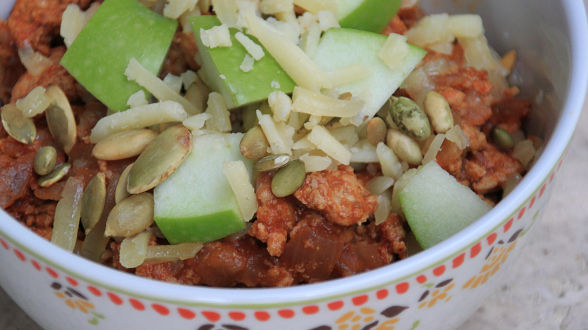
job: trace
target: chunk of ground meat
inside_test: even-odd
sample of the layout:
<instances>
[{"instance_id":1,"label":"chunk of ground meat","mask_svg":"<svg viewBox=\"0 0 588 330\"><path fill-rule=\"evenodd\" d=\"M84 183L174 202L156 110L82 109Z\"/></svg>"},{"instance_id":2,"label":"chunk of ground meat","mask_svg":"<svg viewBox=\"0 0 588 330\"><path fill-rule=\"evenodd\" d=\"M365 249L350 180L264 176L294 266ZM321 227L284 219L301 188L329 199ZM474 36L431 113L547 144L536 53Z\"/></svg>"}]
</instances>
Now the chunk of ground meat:
<instances>
[{"instance_id":1,"label":"chunk of ground meat","mask_svg":"<svg viewBox=\"0 0 588 330\"><path fill-rule=\"evenodd\" d=\"M503 100L493 105L492 110L493 114L490 122L506 130L511 133L521 129L522 119L527 116L531 108L531 102L525 99L510 97L505 97Z\"/></svg>"},{"instance_id":2,"label":"chunk of ground meat","mask_svg":"<svg viewBox=\"0 0 588 330\"><path fill-rule=\"evenodd\" d=\"M402 218L397 213L391 213L385 221L377 226L376 227L379 232L381 236L388 244L388 250L392 253L399 257L397 258L403 259L408 256L406 242L406 233L404 227Z\"/></svg>"},{"instance_id":3,"label":"chunk of ground meat","mask_svg":"<svg viewBox=\"0 0 588 330\"><path fill-rule=\"evenodd\" d=\"M290 233L290 238L280 259L280 264L282 265L293 273L297 282L306 282L311 283L329 279L345 247L345 243L352 240L352 229L347 229L325 220L323 216L315 212L308 211L303 214L301 219Z\"/></svg>"},{"instance_id":4,"label":"chunk of ground meat","mask_svg":"<svg viewBox=\"0 0 588 330\"><path fill-rule=\"evenodd\" d=\"M401 8L398 12L398 16L407 27L410 28L416 24L419 20L425 16L425 14L420 7L415 5L416 6Z\"/></svg>"},{"instance_id":5,"label":"chunk of ground meat","mask_svg":"<svg viewBox=\"0 0 588 330\"><path fill-rule=\"evenodd\" d=\"M177 31L174 38L162 67L161 74L162 79L169 73L176 75L179 75L188 70L197 71L199 67L195 60L195 56L198 50L195 41L193 33L185 33L181 31Z\"/></svg>"},{"instance_id":6,"label":"chunk of ground meat","mask_svg":"<svg viewBox=\"0 0 588 330\"><path fill-rule=\"evenodd\" d=\"M297 199L309 208L319 211L324 214L327 220L345 226L353 225L366 221L369 216L373 214L377 206L377 198L371 195L363 185L358 180L351 167L344 165L340 165L336 170L327 170L319 172L314 172L307 175L303 184L294 194Z\"/></svg>"},{"instance_id":7,"label":"chunk of ground meat","mask_svg":"<svg viewBox=\"0 0 588 330\"><path fill-rule=\"evenodd\" d=\"M461 149L454 143L448 140L445 140L442 145L441 148L437 154L436 159L437 163L445 170L455 177L457 180L466 185L470 183L466 180L466 176L463 169L463 160L466 154L466 150Z\"/></svg>"},{"instance_id":8,"label":"chunk of ground meat","mask_svg":"<svg viewBox=\"0 0 588 330\"><path fill-rule=\"evenodd\" d=\"M475 163L465 167L470 170L471 179L478 178L478 180L472 180L472 187L478 194L484 194L501 188L508 178L516 174L521 173L524 169L520 162L512 157L502 152L492 145L488 144L483 151L473 152L471 158L467 161ZM477 173L476 177L472 172L474 164L484 168L484 173Z\"/></svg>"},{"instance_id":9,"label":"chunk of ground meat","mask_svg":"<svg viewBox=\"0 0 588 330\"><path fill-rule=\"evenodd\" d=\"M46 55L50 53L50 48L54 38L58 37L63 12L69 4L77 4L83 9L87 8L92 0L49 0L43 1L21 0L17 0L11 13L7 21L10 31L17 43L18 47L24 47L29 44L33 49Z\"/></svg>"},{"instance_id":10,"label":"chunk of ground meat","mask_svg":"<svg viewBox=\"0 0 588 330\"><path fill-rule=\"evenodd\" d=\"M0 207L7 208L20 198L24 197L27 193L29 189L29 185L33 177L33 161L36 150L35 146L24 145L9 137L0 140Z\"/></svg>"},{"instance_id":11,"label":"chunk of ground meat","mask_svg":"<svg viewBox=\"0 0 588 330\"><path fill-rule=\"evenodd\" d=\"M293 227L297 219L295 200L291 198L279 198L273 195L271 188L271 176L266 172L260 174L256 181L256 185L255 189L258 203L257 218L249 230L249 234L263 242L267 243L267 249L270 255L275 256L281 256L288 237L288 233Z\"/></svg>"},{"instance_id":12,"label":"chunk of ground meat","mask_svg":"<svg viewBox=\"0 0 588 330\"><path fill-rule=\"evenodd\" d=\"M398 15L396 15L385 29L382 34L388 35L392 33L399 34L404 34L408 29L404 22L401 19Z\"/></svg>"},{"instance_id":13,"label":"chunk of ground meat","mask_svg":"<svg viewBox=\"0 0 588 330\"><path fill-rule=\"evenodd\" d=\"M13 103L17 100L27 95L33 88L40 86L47 87L51 85L57 85L62 89L70 101L71 102L79 100L83 92L82 88L76 81L59 62L65 52L65 48L61 47L51 49L50 61L51 59L54 64L50 65L42 72L36 76L28 72L24 73L17 81L12 90L11 102Z\"/></svg>"},{"instance_id":14,"label":"chunk of ground meat","mask_svg":"<svg viewBox=\"0 0 588 330\"><path fill-rule=\"evenodd\" d=\"M0 101L7 104L10 100L10 96L12 88L20 76L25 72L25 68L20 62L18 57L14 39L12 37L9 31L7 23L4 21L0 20Z\"/></svg>"},{"instance_id":15,"label":"chunk of ground meat","mask_svg":"<svg viewBox=\"0 0 588 330\"><path fill-rule=\"evenodd\" d=\"M50 240L51 237L53 220L57 203L38 200L33 195L25 195L27 196L16 201L13 205L6 209L6 210L10 215L19 220L29 228L44 238Z\"/></svg>"},{"instance_id":16,"label":"chunk of ground meat","mask_svg":"<svg viewBox=\"0 0 588 330\"><path fill-rule=\"evenodd\" d=\"M436 86L436 90L446 98L451 107L456 123L465 123L474 126L479 126L484 124L492 115L491 104L493 100L491 95L492 85L488 80L488 75L486 71L482 71L469 67L460 67L443 74L433 77Z\"/></svg>"},{"instance_id":17,"label":"chunk of ground meat","mask_svg":"<svg viewBox=\"0 0 588 330\"><path fill-rule=\"evenodd\" d=\"M275 265L275 259L269 256L265 249L249 236L243 236L240 238L232 240L228 238L223 240L207 243L203 247L194 258L183 261L138 266L136 270L137 275L166 281L187 284L200 284L212 286L229 287L240 285L251 287L285 286L293 284L292 276L283 268Z\"/></svg>"}]
</instances>

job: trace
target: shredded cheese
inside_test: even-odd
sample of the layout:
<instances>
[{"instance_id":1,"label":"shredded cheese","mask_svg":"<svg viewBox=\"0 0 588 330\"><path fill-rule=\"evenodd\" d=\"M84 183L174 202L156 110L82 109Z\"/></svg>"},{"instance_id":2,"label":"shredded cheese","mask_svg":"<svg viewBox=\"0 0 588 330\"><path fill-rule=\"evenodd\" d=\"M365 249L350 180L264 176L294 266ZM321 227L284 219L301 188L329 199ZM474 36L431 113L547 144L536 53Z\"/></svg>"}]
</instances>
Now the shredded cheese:
<instances>
[{"instance_id":1,"label":"shredded cheese","mask_svg":"<svg viewBox=\"0 0 588 330\"><path fill-rule=\"evenodd\" d=\"M271 150L273 154L291 154L291 147L289 147L288 143L280 133L275 123L272 119L270 115L266 114L262 114L258 109L256 112L258 119L259 124L270 145Z\"/></svg>"},{"instance_id":2,"label":"shredded cheese","mask_svg":"<svg viewBox=\"0 0 588 330\"><path fill-rule=\"evenodd\" d=\"M401 176L403 172L402 167L400 161L393 151L387 145L381 142L377 145L376 150L377 156L381 166L382 173L386 176L391 177L397 179Z\"/></svg>"},{"instance_id":3,"label":"shredded cheese","mask_svg":"<svg viewBox=\"0 0 588 330\"><path fill-rule=\"evenodd\" d=\"M207 30L200 28L200 35L202 42L205 46L210 48L223 47L231 47L232 43L229 30L227 24L223 24L218 26L215 26Z\"/></svg>"},{"instance_id":4,"label":"shredded cheese","mask_svg":"<svg viewBox=\"0 0 588 330\"><path fill-rule=\"evenodd\" d=\"M332 11L320 10L317 14L321 30L325 31L331 28L339 28L340 26L336 16L334 12Z\"/></svg>"},{"instance_id":5,"label":"shredded cheese","mask_svg":"<svg viewBox=\"0 0 588 330\"><path fill-rule=\"evenodd\" d=\"M131 95L128 100L126 104L130 107L132 108L141 106L149 104L144 91L143 90L139 90L139 91Z\"/></svg>"},{"instance_id":6,"label":"shredded cheese","mask_svg":"<svg viewBox=\"0 0 588 330\"><path fill-rule=\"evenodd\" d=\"M234 194L242 217L244 221L250 221L254 216L257 210L257 201L253 185L251 183L250 174L242 160L225 162L222 167L223 172Z\"/></svg>"},{"instance_id":7,"label":"shredded cheese","mask_svg":"<svg viewBox=\"0 0 588 330\"><path fill-rule=\"evenodd\" d=\"M22 111L23 115L28 118L32 118L39 114L43 113L54 101L53 99L46 94L46 90L43 86L39 86L30 91L24 98L17 100L15 104L18 109Z\"/></svg>"},{"instance_id":8,"label":"shredded cheese","mask_svg":"<svg viewBox=\"0 0 588 330\"><path fill-rule=\"evenodd\" d=\"M19 48L18 51L19 58L22 64L24 65L28 72L34 76L36 76L43 72L46 68L54 64L50 59L39 53L34 51L28 44L25 48Z\"/></svg>"},{"instance_id":9,"label":"shredded cheese","mask_svg":"<svg viewBox=\"0 0 588 330\"><path fill-rule=\"evenodd\" d=\"M327 169L331 166L332 162L331 158L324 156L316 156L306 153L299 158L305 165L306 172L313 172L322 171Z\"/></svg>"},{"instance_id":10,"label":"shredded cheese","mask_svg":"<svg viewBox=\"0 0 588 330\"><path fill-rule=\"evenodd\" d=\"M321 71L317 64L312 61L296 44L290 41L261 18L257 17L253 11L249 11L244 16L247 23L249 33L257 38L260 42L294 81L298 85L308 89L317 91L321 88L330 88L331 83L327 76Z\"/></svg>"},{"instance_id":11,"label":"shredded cheese","mask_svg":"<svg viewBox=\"0 0 588 330\"><path fill-rule=\"evenodd\" d=\"M438 152L441 150L441 147L446 137L445 134L437 134L432 141L423 157L422 163L423 165L435 160Z\"/></svg>"},{"instance_id":12,"label":"shredded cheese","mask_svg":"<svg viewBox=\"0 0 588 330\"><path fill-rule=\"evenodd\" d=\"M332 136L327 129L321 126L315 126L312 130L308 135L308 140L317 146L317 148L321 150L330 157L342 164L349 165L351 158L351 152L343 145Z\"/></svg>"},{"instance_id":13,"label":"shredded cheese","mask_svg":"<svg viewBox=\"0 0 588 330\"><path fill-rule=\"evenodd\" d=\"M134 58L132 58L125 72L125 74L129 80L133 80L153 94L159 101L173 101L181 104L188 113L198 113L203 111L197 109L194 104L191 103L173 90L165 83L155 75L146 69Z\"/></svg>"},{"instance_id":14,"label":"shredded cheese","mask_svg":"<svg viewBox=\"0 0 588 330\"><path fill-rule=\"evenodd\" d=\"M264 53L263 48L253 41L251 39L241 32L236 32L235 37L239 43L243 46L250 55L257 61L261 60L265 54Z\"/></svg>"},{"instance_id":15,"label":"shredded cheese","mask_svg":"<svg viewBox=\"0 0 588 330\"><path fill-rule=\"evenodd\" d=\"M293 111L298 112L305 113L317 116L340 117L351 117L359 113L364 108L364 101L354 99L350 100L342 100L327 96L315 91L303 88L298 86L294 88L292 100L293 100Z\"/></svg>"},{"instance_id":16,"label":"shredded cheese","mask_svg":"<svg viewBox=\"0 0 588 330\"><path fill-rule=\"evenodd\" d=\"M321 11L330 11L337 14L338 9L337 0L294 0L294 4L312 13L316 14Z\"/></svg>"},{"instance_id":17,"label":"shredded cheese","mask_svg":"<svg viewBox=\"0 0 588 330\"><path fill-rule=\"evenodd\" d=\"M292 101L288 95L281 91L276 91L271 93L268 97L268 102L273 114L276 121L287 122L292 108Z\"/></svg>"},{"instance_id":18,"label":"shredded cheese","mask_svg":"<svg viewBox=\"0 0 588 330\"><path fill-rule=\"evenodd\" d=\"M194 115L190 117L189 117L182 122L183 125L193 131L199 130L203 128L205 125L206 121L212 117L209 113L202 113L200 114Z\"/></svg>"},{"instance_id":19,"label":"shredded cheese","mask_svg":"<svg viewBox=\"0 0 588 330\"><path fill-rule=\"evenodd\" d=\"M197 81L198 78L195 72L190 70L188 70L183 73L180 76L182 83L183 88L187 91L193 83Z\"/></svg>"},{"instance_id":20,"label":"shredded cheese","mask_svg":"<svg viewBox=\"0 0 588 330\"><path fill-rule=\"evenodd\" d=\"M218 92L213 92L209 94L207 103L208 107L205 113L212 115L210 119L206 121L206 128L210 130L214 130L220 132L230 132L232 127L231 128L230 114L226 105L224 99Z\"/></svg>"},{"instance_id":21,"label":"shredded cheese","mask_svg":"<svg viewBox=\"0 0 588 330\"><path fill-rule=\"evenodd\" d=\"M366 79L372 74L370 68L360 64L353 64L346 66L342 67L335 71L326 73L334 87L336 87L348 84Z\"/></svg>"},{"instance_id":22,"label":"shredded cheese","mask_svg":"<svg viewBox=\"0 0 588 330\"><path fill-rule=\"evenodd\" d=\"M182 86L182 81L180 77L169 73L164 77L163 82L167 84L174 92L179 94L181 90Z\"/></svg>"},{"instance_id":23,"label":"shredded cheese","mask_svg":"<svg viewBox=\"0 0 588 330\"><path fill-rule=\"evenodd\" d=\"M293 0L261 0L260 6L260 10L262 14L271 15L286 12L293 10Z\"/></svg>"},{"instance_id":24,"label":"shredded cheese","mask_svg":"<svg viewBox=\"0 0 588 330\"><path fill-rule=\"evenodd\" d=\"M96 143L114 133L126 130L142 128L158 124L173 122L181 122L189 116L180 104L172 101L162 101L164 102L154 103L129 109L125 111L113 113L100 119L91 131L90 140L92 143Z\"/></svg>"},{"instance_id":25,"label":"shredded cheese","mask_svg":"<svg viewBox=\"0 0 588 330\"><path fill-rule=\"evenodd\" d=\"M244 72L248 72L252 70L255 62L253 58L248 54L246 54L240 66L240 69Z\"/></svg>"},{"instance_id":26,"label":"shredded cheese","mask_svg":"<svg viewBox=\"0 0 588 330\"><path fill-rule=\"evenodd\" d=\"M188 11L190 11L194 9L198 0L167 0L167 3L164 8L163 13L164 16L175 20L179 18L183 14Z\"/></svg>"}]
</instances>

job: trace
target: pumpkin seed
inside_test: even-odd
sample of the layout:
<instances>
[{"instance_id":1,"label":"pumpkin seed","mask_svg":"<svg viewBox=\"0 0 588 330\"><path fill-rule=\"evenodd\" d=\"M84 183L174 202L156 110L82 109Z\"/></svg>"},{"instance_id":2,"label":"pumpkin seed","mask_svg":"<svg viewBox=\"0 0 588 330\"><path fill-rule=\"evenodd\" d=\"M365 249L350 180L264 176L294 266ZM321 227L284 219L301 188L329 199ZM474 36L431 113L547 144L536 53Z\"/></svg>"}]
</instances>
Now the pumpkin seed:
<instances>
[{"instance_id":1,"label":"pumpkin seed","mask_svg":"<svg viewBox=\"0 0 588 330\"><path fill-rule=\"evenodd\" d=\"M451 109L446 99L440 94L434 91L431 91L426 94L424 104L425 102L425 111L429 118L432 126L435 132L440 133L445 133L453 127L454 121Z\"/></svg>"},{"instance_id":2,"label":"pumpkin seed","mask_svg":"<svg viewBox=\"0 0 588 330\"><path fill-rule=\"evenodd\" d=\"M1 118L2 124L5 130L11 137L20 142L26 144L33 144L37 134L35 125L32 119L26 118L20 110L14 104L8 104L1 108Z\"/></svg>"},{"instance_id":3,"label":"pumpkin seed","mask_svg":"<svg viewBox=\"0 0 588 330\"><path fill-rule=\"evenodd\" d=\"M243 137L240 144L240 148L241 154L245 157L249 159L259 159L264 157L268 155L269 144L263 132L259 126L256 126L247 131L247 133Z\"/></svg>"},{"instance_id":4,"label":"pumpkin seed","mask_svg":"<svg viewBox=\"0 0 588 330\"><path fill-rule=\"evenodd\" d=\"M286 165L290 160L290 156L282 154L277 155L271 155L264 157L257 161L255 165L255 169L260 172L270 171L276 169L280 168Z\"/></svg>"},{"instance_id":5,"label":"pumpkin seed","mask_svg":"<svg viewBox=\"0 0 588 330\"><path fill-rule=\"evenodd\" d=\"M104 173L98 173L87 185L82 198L82 202L81 221L86 234L87 234L91 231L101 218L103 212L106 199L106 182Z\"/></svg>"},{"instance_id":6,"label":"pumpkin seed","mask_svg":"<svg viewBox=\"0 0 588 330\"><path fill-rule=\"evenodd\" d=\"M62 147L66 154L68 155L76 141L77 135L75 118L69 102L63 91L57 86L50 86L45 93L55 101L45 112L45 114L49 130L52 135L61 148Z\"/></svg>"},{"instance_id":7,"label":"pumpkin seed","mask_svg":"<svg viewBox=\"0 0 588 330\"><path fill-rule=\"evenodd\" d=\"M178 125L167 129L151 142L139 156L130 171L128 178L127 191L132 194L138 194L152 189L171 175L190 153L192 145L192 136L189 130L185 126Z\"/></svg>"},{"instance_id":8,"label":"pumpkin seed","mask_svg":"<svg viewBox=\"0 0 588 330\"><path fill-rule=\"evenodd\" d=\"M290 162L284 167L278 170L272 179L271 186L272 193L277 197L285 197L290 195L294 193L304 182L306 175L305 164L299 160L295 160Z\"/></svg>"},{"instance_id":9,"label":"pumpkin seed","mask_svg":"<svg viewBox=\"0 0 588 330\"><path fill-rule=\"evenodd\" d=\"M117 184L115 191L115 203L117 204L122 200L129 196L129 194L127 190L128 178L131 169L133 165L134 164L130 164L124 169L119 178Z\"/></svg>"},{"instance_id":10,"label":"pumpkin seed","mask_svg":"<svg viewBox=\"0 0 588 330\"><path fill-rule=\"evenodd\" d=\"M422 161L423 157L421 150L417 142L401 132L396 130L390 129L387 136L387 144L394 152L399 158L403 160L412 165L418 165Z\"/></svg>"},{"instance_id":11,"label":"pumpkin seed","mask_svg":"<svg viewBox=\"0 0 588 330\"><path fill-rule=\"evenodd\" d=\"M391 97L389 101L389 112L394 123L401 131L409 136L418 140L425 140L431 133L431 129L429 121L425 112L415 102L408 98L404 97Z\"/></svg>"},{"instance_id":12,"label":"pumpkin seed","mask_svg":"<svg viewBox=\"0 0 588 330\"><path fill-rule=\"evenodd\" d=\"M507 131L499 127L495 127L492 132L492 138L495 143L501 150L506 151L511 149L515 146L514 141L510 133Z\"/></svg>"},{"instance_id":13,"label":"pumpkin seed","mask_svg":"<svg viewBox=\"0 0 588 330\"><path fill-rule=\"evenodd\" d=\"M374 117L367 122L366 129L366 135L367 139L372 145L376 146L380 142L384 142L386 138L387 126L383 119L379 117Z\"/></svg>"},{"instance_id":14,"label":"pumpkin seed","mask_svg":"<svg viewBox=\"0 0 588 330\"><path fill-rule=\"evenodd\" d=\"M138 129L136 130L130 130L116 133L96 143L92 151L93 156L98 159L105 160L121 160L139 155L145 148L145 147L157 137L157 133L149 129Z\"/></svg>"},{"instance_id":15,"label":"pumpkin seed","mask_svg":"<svg viewBox=\"0 0 588 330\"><path fill-rule=\"evenodd\" d=\"M54 168L49 174L43 176L38 179L38 184L42 187L48 187L59 181L64 177L65 177L71 168L71 165L68 163L62 163Z\"/></svg>"},{"instance_id":16,"label":"pumpkin seed","mask_svg":"<svg viewBox=\"0 0 588 330\"><path fill-rule=\"evenodd\" d=\"M50 173L54 169L57 158L57 153L55 148L51 146L46 146L39 149L36 154L34 160L34 168L35 172L39 175L45 175Z\"/></svg>"},{"instance_id":17,"label":"pumpkin seed","mask_svg":"<svg viewBox=\"0 0 588 330\"><path fill-rule=\"evenodd\" d=\"M118 237L130 237L143 231L153 223L154 205L153 195L150 193L141 193L141 194L129 196L116 205L109 214L107 219L105 231L105 236Z\"/></svg>"}]
</instances>

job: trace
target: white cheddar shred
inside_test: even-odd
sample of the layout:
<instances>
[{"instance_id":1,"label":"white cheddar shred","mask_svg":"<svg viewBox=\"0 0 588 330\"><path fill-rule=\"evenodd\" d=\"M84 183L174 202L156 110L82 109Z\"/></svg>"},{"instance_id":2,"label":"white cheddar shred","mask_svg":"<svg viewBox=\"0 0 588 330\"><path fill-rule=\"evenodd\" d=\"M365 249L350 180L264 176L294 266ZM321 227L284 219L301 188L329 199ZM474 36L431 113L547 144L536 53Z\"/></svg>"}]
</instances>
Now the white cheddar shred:
<instances>
[{"instance_id":1,"label":"white cheddar shred","mask_svg":"<svg viewBox=\"0 0 588 330\"><path fill-rule=\"evenodd\" d=\"M256 61L258 61L263 58L264 54L263 48L253 41L251 39L241 32L236 32L235 37L237 40Z\"/></svg>"},{"instance_id":2,"label":"white cheddar shred","mask_svg":"<svg viewBox=\"0 0 588 330\"><path fill-rule=\"evenodd\" d=\"M223 25L215 26L207 30L200 28L200 37L202 41L205 46L210 48L225 47L231 47L232 43L228 26L225 24L221 24Z\"/></svg>"},{"instance_id":3,"label":"white cheddar shred","mask_svg":"<svg viewBox=\"0 0 588 330\"><path fill-rule=\"evenodd\" d=\"M298 86L317 91L321 88L330 88L331 84L329 79L311 59L295 44L290 41L261 18L257 17L253 11L249 11L245 15L249 33L257 38L264 47L274 58Z\"/></svg>"},{"instance_id":4,"label":"white cheddar shred","mask_svg":"<svg viewBox=\"0 0 588 330\"><path fill-rule=\"evenodd\" d=\"M392 33L388 37L386 41L378 54L379 59L387 66L390 70L395 71L401 68L404 59L409 53L409 47L407 43L407 38L404 36Z\"/></svg>"},{"instance_id":5,"label":"white cheddar shred","mask_svg":"<svg viewBox=\"0 0 588 330\"><path fill-rule=\"evenodd\" d=\"M251 221L257 210L257 202L255 192L250 179L250 175L242 160L225 162L222 167L223 172L236 198L241 215L244 221Z\"/></svg>"},{"instance_id":6,"label":"white cheddar shred","mask_svg":"<svg viewBox=\"0 0 588 330\"><path fill-rule=\"evenodd\" d=\"M321 126L315 126L312 130L308 135L308 140L317 146L318 149L322 150L326 154L335 160L342 164L349 165L351 158L351 152L343 145L332 136L327 129Z\"/></svg>"},{"instance_id":7,"label":"white cheddar shred","mask_svg":"<svg viewBox=\"0 0 588 330\"><path fill-rule=\"evenodd\" d=\"M110 135L122 131L147 127L158 124L173 122L180 122L186 119L188 115L181 105L172 101L165 101L163 102L150 104L129 109L125 111L113 113L100 119L91 131L90 140L92 143L96 143Z\"/></svg>"},{"instance_id":8,"label":"white cheddar shred","mask_svg":"<svg viewBox=\"0 0 588 330\"><path fill-rule=\"evenodd\" d=\"M186 99L172 89L164 82L155 75L146 69L134 58L132 58L125 72L125 74L129 80L133 80L153 94L159 101L173 101L178 103L185 108L184 109L190 113L198 113L203 111L198 109L191 103Z\"/></svg>"},{"instance_id":9,"label":"white cheddar shred","mask_svg":"<svg viewBox=\"0 0 588 330\"><path fill-rule=\"evenodd\" d=\"M297 86L294 88L292 100L293 100L293 111L317 116L340 117L351 117L359 113L364 108L364 102L360 100L342 100L331 97L312 90Z\"/></svg>"}]
</instances>

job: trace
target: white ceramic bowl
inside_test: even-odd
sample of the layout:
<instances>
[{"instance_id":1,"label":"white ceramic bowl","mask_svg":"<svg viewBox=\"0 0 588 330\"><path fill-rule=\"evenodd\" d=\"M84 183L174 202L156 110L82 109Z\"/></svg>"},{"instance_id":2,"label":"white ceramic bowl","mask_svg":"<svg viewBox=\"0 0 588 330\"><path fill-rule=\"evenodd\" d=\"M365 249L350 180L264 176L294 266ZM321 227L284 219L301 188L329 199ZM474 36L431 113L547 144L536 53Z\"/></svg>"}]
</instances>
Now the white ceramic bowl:
<instances>
[{"instance_id":1,"label":"white ceramic bowl","mask_svg":"<svg viewBox=\"0 0 588 330\"><path fill-rule=\"evenodd\" d=\"M553 0L433 1L421 0L428 12L462 12L471 10L482 15L490 41L500 52L516 48L521 58L515 76L525 95L536 102L527 130L546 138L547 144L540 158L516 189L483 218L443 243L407 259L367 273L324 283L277 289L221 289L183 286L154 281L126 274L88 261L55 247L0 211L0 285L37 323L48 329L171 329L404 329L443 329L456 327L468 317L501 282L508 281L508 267L514 262L548 199L581 110L588 77L588 29L582 0ZM0 2L0 12L5 12L9 1Z\"/></svg>"}]
</instances>

